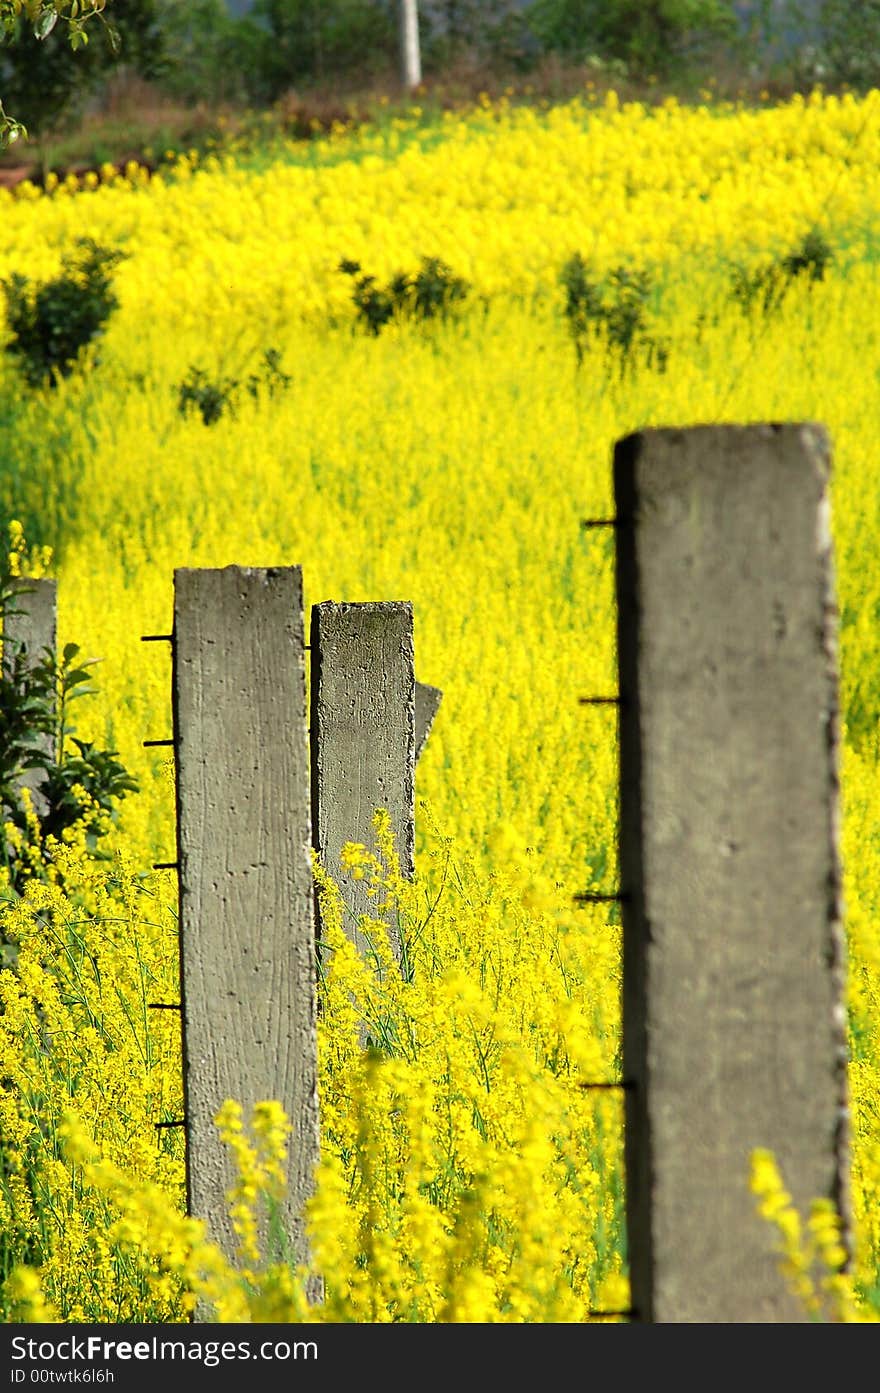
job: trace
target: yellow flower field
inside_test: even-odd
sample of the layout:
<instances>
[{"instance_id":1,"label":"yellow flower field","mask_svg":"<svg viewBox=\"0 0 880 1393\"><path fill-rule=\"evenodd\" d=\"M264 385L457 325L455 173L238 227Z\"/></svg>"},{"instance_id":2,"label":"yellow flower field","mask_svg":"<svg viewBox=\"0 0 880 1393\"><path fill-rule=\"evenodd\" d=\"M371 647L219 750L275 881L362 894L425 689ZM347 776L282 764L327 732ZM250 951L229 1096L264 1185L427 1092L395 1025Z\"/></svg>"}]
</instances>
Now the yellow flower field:
<instances>
[{"instance_id":1,"label":"yellow flower field","mask_svg":"<svg viewBox=\"0 0 880 1393\"><path fill-rule=\"evenodd\" d=\"M154 1124L180 1115L180 1060L174 1025L143 1002L175 995L176 881L151 863L174 860L174 785L168 753L141 747L171 730L169 654L139 636L170 631L175 567L302 565L306 601L412 600L417 678L443 690L442 706L417 771L417 883L398 890L414 925L443 888L413 983L377 984L339 941L320 1030L323 1158L313 1217L318 1267L331 1272L326 1319L573 1321L626 1306L619 1099L579 1089L579 1081L618 1076L620 966L617 915L572 905L575 891L616 886L616 749L612 715L577 698L615 690L613 540L579 522L610 511L612 444L640 426L795 419L824 421L833 439L833 511L841 616L845 894L850 951L854 1202L857 1232L854 1309L865 1319L880 1305L880 966L876 716L880 681L880 578L872 564L880 512L871 445L879 429L876 247L880 228L880 92L863 99L815 97L764 110L573 103L549 111L490 104L428 121L419 115L274 151L261 162L230 152L147 179L140 174L0 194L0 277L50 278L81 235L125 253L113 276L120 303L98 345L98 361L47 390L20 387L11 360L0 363L0 497L31 543L53 547L59 586L59 637L102 659L81 728L119 754L142 788L123 802L107 865L67 849L67 890L47 884L0 910L4 935L18 944L17 970L0 972L4 1157L0 1207L8 1320L48 1307L61 1320L179 1320L205 1295L224 1319L302 1319L301 1297L287 1269L263 1268L252 1304L183 1217L181 1135ZM623 264L648 275L647 332L668 344L665 371L592 340L579 365L565 313L561 268L579 252L601 279ZM354 308L346 258L383 284L436 256L469 286L447 319L396 321L370 335ZM792 253L816 229L834 253L823 280L795 279L775 314L744 313L730 294L731 277ZM396 1023L398 1046L380 1060L359 1054L350 994ZM180 386L195 369L227 392L219 420L180 410ZM281 1121L268 1119L265 1164L244 1148L234 1111L224 1121L239 1159L270 1192ZM290 381L247 391L270 349ZM65 1047L40 1048L41 1021ZM420 1049L399 1045L416 1021Z\"/></svg>"}]
</instances>

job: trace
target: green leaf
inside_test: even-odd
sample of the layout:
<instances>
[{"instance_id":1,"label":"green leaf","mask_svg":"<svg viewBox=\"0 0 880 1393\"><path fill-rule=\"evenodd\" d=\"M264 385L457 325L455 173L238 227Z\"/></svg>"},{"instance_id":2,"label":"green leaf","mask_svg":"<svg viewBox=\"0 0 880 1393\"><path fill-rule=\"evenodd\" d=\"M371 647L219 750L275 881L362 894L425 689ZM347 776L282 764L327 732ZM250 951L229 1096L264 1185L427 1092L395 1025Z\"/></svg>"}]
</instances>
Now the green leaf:
<instances>
[{"instance_id":1,"label":"green leaf","mask_svg":"<svg viewBox=\"0 0 880 1393\"><path fill-rule=\"evenodd\" d=\"M54 28L58 19L58 11L52 6L45 6L41 11L37 18L34 28L34 35L39 40L45 39Z\"/></svg>"},{"instance_id":2,"label":"green leaf","mask_svg":"<svg viewBox=\"0 0 880 1393\"><path fill-rule=\"evenodd\" d=\"M70 662L80 650L80 645L73 643L67 643L64 647L62 656L65 664Z\"/></svg>"}]
</instances>

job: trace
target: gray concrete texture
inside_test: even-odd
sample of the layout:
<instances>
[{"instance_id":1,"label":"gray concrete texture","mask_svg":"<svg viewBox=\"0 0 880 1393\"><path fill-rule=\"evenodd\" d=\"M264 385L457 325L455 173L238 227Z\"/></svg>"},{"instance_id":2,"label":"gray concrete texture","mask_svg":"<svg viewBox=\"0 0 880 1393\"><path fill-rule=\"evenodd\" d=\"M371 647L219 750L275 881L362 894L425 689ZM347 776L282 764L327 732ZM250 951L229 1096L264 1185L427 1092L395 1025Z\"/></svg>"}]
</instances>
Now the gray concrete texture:
<instances>
[{"instance_id":1,"label":"gray concrete texture","mask_svg":"<svg viewBox=\"0 0 880 1393\"><path fill-rule=\"evenodd\" d=\"M318 1147L315 944L301 572L299 567L253 569L231 566L224 569L176 569L174 577L173 701L177 775L177 805L186 1131L190 1213L207 1221L211 1238L234 1260L237 1244L224 1195L235 1175L213 1119L227 1098L241 1103L247 1123L254 1103L278 1099L291 1121L287 1192L281 1215L295 1261L307 1258L302 1209L312 1190Z\"/></svg>"},{"instance_id":2,"label":"gray concrete texture","mask_svg":"<svg viewBox=\"0 0 880 1393\"><path fill-rule=\"evenodd\" d=\"M414 783L416 686L414 677L413 610L410 602L339 603L328 601L313 606L311 628L311 683L312 817L315 845L325 869L340 887L346 907L346 932L362 953L369 957L372 945L358 926L360 916L376 917L376 901L367 894L368 881L342 876L341 851L346 842L360 843L373 853L377 849L372 817L379 807L390 814L396 852L404 875L412 876L414 868ZM427 721L432 689L426 689L422 715ZM399 960L402 948L392 925L392 947Z\"/></svg>"},{"instance_id":3,"label":"gray concrete texture","mask_svg":"<svg viewBox=\"0 0 880 1393\"><path fill-rule=\"evenodd\" d=\"M57 581L50 578L26 579L16 582L16 594L3 616L4 663L6 643L26 645L29 654L36 659L41 657L45 648L55 654L57 641Z\"/></svg>"},{"instance_id":4,"label":"gray concrete texture","mask_svg":"<svg viewBox=\"0 0 880 1393\"><path fill-rule=\"evenodd\" d=\"M749 1187L750 1154L757 1147L773 1151L796 1206L805 1215L813 1198L831 1197L849 1231L844 965L839 834L836 618L829 496L830 448L824 428L810 423L644 430L615 446L621 789L620 849L624 942L624 1073L626 1080L626 1189L632 1295L637 1320L776 1322L806 1317L777 1271L774 1230L757 1213Z\"/></svg>"}]
</instances>

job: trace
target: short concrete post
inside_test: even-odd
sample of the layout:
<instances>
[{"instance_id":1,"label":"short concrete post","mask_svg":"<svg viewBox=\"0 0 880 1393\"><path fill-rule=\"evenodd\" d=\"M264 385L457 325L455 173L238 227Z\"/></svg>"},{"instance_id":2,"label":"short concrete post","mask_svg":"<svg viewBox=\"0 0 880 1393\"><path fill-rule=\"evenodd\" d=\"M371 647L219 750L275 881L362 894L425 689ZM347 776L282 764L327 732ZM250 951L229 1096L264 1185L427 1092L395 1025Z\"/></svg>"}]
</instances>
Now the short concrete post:
<instances>
[{"instance_id":1,"label":"short concrete post","mask_svg":"<svg viewBox=\"0 0 880 1393\"><path fill-rule=\"evenodd\" d=\"M233 1260L237 1246L224 1193L236 1178L213 1122L219 1108L227 1098L240 1102L247 1122L255 1102L277 1099L292 1122L284 1223L294 1261L307 1260L302 1207L312 1191L318 1151L315 948L301 574L300 568L252 569L233 567L216 570L175 570L173 669L174 738L176 749L181 955L188 1193L190 1213L207 1221L210 1235Z\"/></svg>"},{"instance_id":2,"label":"short concrete post","mask_svg":"<svg viewBox=\"0 0 880 1393\"><path fill-rule=\"evenodd\" d=\"M796 423L646 431L620 440L615 449L621 788L620 862L624 936L624 1071L626 1082L626 1181L630 1271L635 1318L645 1321L780 1322L806 1318L777 1269L774 1230L757 1216L748 1185L750 1152L770 1148L802 1214L816 1197L831 1197L849 1231L842 915L838 839L836 618L829 499L829 448L823 427Z\"/></svg>"},{"instance_id":3,"label":"short concrete post","mask_svg":"<svg viewBox=\"0 0 880 1393\"><path fill-rule=\"evenodd\" d=\"M45 649L55 655L57 645L57 580L48 578L22 579L16 586L18 592L2 616L3 660L4 671L8 672L11 650L24 644L28 658L34 662L42 658ZM46 800L35 790L44 777L41 768L24 772L19 782L21 787L29 787L32 793L35 810L40 814L46 811ZM40 745L50 759L54 753L54 741L51 734L43 735Z\"/></svg>"},{"instance_id":4,"label":"short concrete post","mask_svg":"<svg viewBox=\"0 0 880 1393\"><path fill-rule=\"evenodd\" d=\"M349 916L348 933L362 953L369 953L369 943L357 927L359 915L375 915L375 903L366 893L366 883L341 877L341 851L345 842L357 842L375 850L373 812L381 806L389 812L402 873L411 877L414 866L415 695L412 606L409 602L323 603L313 606L311 629L311 686L312 816L316 848L328 873L341 887ZM399 959L402 945L393 939L394 951Z\"/></svg>"},{"instance_id":5,"label":"short concrete post","mask_svg":"<svg viewBox=\"0 0 880 1393\"><path fill-rule=\"evenodd\" d=\"M24 644L29 654L35 659L41 657L44 649L48 649L55 654L57 641L57 580L48 578L26 579L16 582L16 594L3 616L3 634L4 650L7 643Z\"/></svg>"}]
</instances>

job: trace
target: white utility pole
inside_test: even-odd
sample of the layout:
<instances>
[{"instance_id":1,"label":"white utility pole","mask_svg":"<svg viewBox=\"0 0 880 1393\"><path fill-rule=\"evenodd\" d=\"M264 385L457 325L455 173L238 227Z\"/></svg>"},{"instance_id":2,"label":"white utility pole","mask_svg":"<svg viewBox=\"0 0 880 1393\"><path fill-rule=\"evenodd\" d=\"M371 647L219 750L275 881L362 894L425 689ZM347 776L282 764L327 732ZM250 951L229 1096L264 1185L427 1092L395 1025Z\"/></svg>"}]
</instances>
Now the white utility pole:
<instances>
[{"instance_id":1,"label":"white utility pole","mask_svg":"<svg viewBox=\"0 0 880 1393\"><path fill-rule=\"evenodd\" d=\"M420 85L422 79L418 21L417 0L400 0L400 34L402 79L404 87L409 91Z\"/></svg>"}]
</instances>

